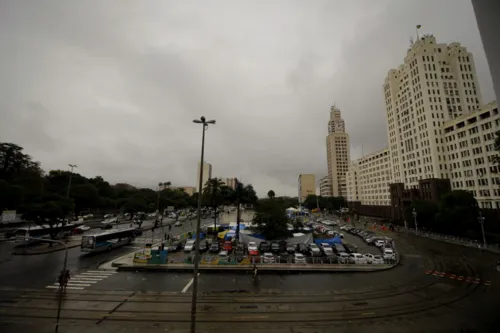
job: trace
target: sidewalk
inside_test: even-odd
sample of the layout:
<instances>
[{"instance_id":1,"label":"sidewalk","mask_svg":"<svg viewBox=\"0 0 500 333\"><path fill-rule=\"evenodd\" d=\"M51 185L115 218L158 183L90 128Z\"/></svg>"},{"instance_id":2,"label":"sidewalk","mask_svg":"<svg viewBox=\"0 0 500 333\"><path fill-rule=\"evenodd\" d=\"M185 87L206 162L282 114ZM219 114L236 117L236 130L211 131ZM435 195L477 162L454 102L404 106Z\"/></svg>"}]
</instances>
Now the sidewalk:
<instances>
[{"instance_id":1,"label":"sidewalk","mask_svg":"<svg viewBox=\"0 0 500 333\"><path fill-rule=\"evenodd\" d=\"M40 244L28 246L21 245L15 246L11 254L18 255L37 255L49 253L58 251L65 250L65 247L61 244L52 244L52 246L48 243L40 243ZM72 248L81 246L81 236L71 236L66 244L67 248Z\"/></svg>"},{"instance_id":2,"label":"sidewalk","mask_svg":"<svg viewBox=\"0 0 500 333\"><path fill-rule=\"evenodd\" d=\"M397 266L397 264L365 265L343 264L257 264L259 271L275 272L279 271L292 272L371 272L387 270ZM133 252L99 266L99 269L130 271L187 271L191 272L193 269L193 264L179 263L157 264L149 264L133 263L135 252ZM253 264L199 264L199 271L228 271L232 272L237 271L251 271Z\"/></svg>"}]
</instances>

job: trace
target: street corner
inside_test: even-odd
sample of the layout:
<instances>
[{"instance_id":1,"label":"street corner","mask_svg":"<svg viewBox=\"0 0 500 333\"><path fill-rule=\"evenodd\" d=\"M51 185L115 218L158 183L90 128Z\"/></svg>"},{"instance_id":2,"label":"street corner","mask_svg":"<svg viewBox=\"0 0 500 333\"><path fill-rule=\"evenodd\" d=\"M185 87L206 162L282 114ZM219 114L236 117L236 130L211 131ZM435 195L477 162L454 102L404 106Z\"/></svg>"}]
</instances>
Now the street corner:
<instances>
[{"instance_id":1,"label":"street corner","mask_svg":"<svg viewBox=\"0 0 500 333\"><path fill-rule=\"evenodd\" d=\"M54 252L61 251L72 248L79 247L81 244L81 240L71 240L66 243L65 246L61 244L54 245L50 246L51 244L46 243L42 243L34 245L18 245L13 248L12 253L14 255L39 255L46 254Z\"/></svg>"}]
</instances>

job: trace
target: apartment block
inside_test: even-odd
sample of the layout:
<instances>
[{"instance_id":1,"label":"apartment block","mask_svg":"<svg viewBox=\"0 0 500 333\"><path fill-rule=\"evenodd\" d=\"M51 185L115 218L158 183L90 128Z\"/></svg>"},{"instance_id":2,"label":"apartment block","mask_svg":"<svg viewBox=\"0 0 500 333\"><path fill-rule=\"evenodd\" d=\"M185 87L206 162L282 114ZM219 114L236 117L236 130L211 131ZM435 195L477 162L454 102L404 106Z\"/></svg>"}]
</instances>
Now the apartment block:
<instances>
[{"instance_id":1,"label":"apartment block","mask_svg":"<svg viewBox=\"0 0 500 333\"><path fill-rule=\"evenodd\" d=\"M497 102L491 102L470 113L446 122L441 126L444 134L444 149L447 156L448 163L443 166L442 172L445 178L450 178L452 189L461 189L471 191L481 208L500 208L500 178L499 167L492 157L499 154L494 148L495 132L500 130L500 118Z\"/></svg>"},{"instance_id":2,"label":"apartment block","mask_svg":"<svg viewBox=\"0 0 500 333\"><path fill-rule=\"evenodd\" d=\"M383 86L386 108L389 151L392 166L391 183L403 183L407 186L417 186L420 179L439 178L445 177L444 166L447 162L444 146L442 125L448 121L477 109L482 103L473 57L460 43L445 44L436 42L436 38L431 35L424 35L411 45L403 62L398 68L389 71Z\"/></svg>"},{"instance_id":3,"label":"apartment block","mask_svg":"<svg viewBox=\"0 0 500 333\"><path fill-rule=\"evenodd\" d=\"M331 197L332 195L332 185L331 180L329 176L324 176L326 177L321 178L319 182L320 194L320 196L327 197Z\"/></svg>"},{"instance_id":4,"label":"apartment block","mask_svg":"<svg viewBox=\"0 0 500 333\"><path fill-rule=\"evenodd\" d=\"M389 148L386 148L360 158L356 161L358 170L357 178L359 189L359 199L363 205L390 205L391 200L390 195L391 170L392 168L390 158Z\"/></svg>"},{"instance_id":5,"label":"apartment block","mask_svg":"<svg viewBox=\"0 0 500 333\"><path fill-rule=\"evenodd\" d=\"M352 161L348 170L346 178L347 178L347 193L346 200L350 202L356 201L360 201L359 192L358 176L359 170L359 166L357 161Z\"/></svg>"},{"instance_id":6,"label":"apartment block","mask_svg":"<svg viewBox=\"0 0 500 333\"><path fill-rule=\"evenodd\" d=\"M345 131L345 125L344 121L341 117L341 113L339 109L332 105L330 112L330 119L328 125L328 134L326 138L328 175L331 181L332 191L332 196L347 196L347 188L346 175L350 161L350 149L349 136Z\"/></svg>"},{"instance_id":7,"label":"apartment block","mask_svg":"<svg viewBox=\"0 0 500 333\"><path fill-rule=\"evenodd\" d=\"M315 175L313 174L300 174L298 180L298 198L300 203L304 202L308 195L315 195L316 193L316 188Z\"/></svg>"},{"instance_id":8,"label":"apartment block","mask_svg":"<svg viewBox=\"0 0 500 333\"><path fill-rule=\"evenodd\" d=\"M222 181L225 185L234 190L236 187L237 179L234 177L230 177L232 178L221 178Z\"/></svg>"},{"instance_id":9,"label":"apartment block","mask_svg":"<svg viewBox=\"0 0 500 333\"><path fill-rule=\"evenodd\" d=\"M203 189L208 179L212 178L212 166L210 163L204 162L203 165L203 174L202 187L201 191L203 191ZM197 179L196 188L198 189L197 192L199 192L200 174L201 163L199 162L198 161L197 175Z\"/></svg>"}]
</instances>

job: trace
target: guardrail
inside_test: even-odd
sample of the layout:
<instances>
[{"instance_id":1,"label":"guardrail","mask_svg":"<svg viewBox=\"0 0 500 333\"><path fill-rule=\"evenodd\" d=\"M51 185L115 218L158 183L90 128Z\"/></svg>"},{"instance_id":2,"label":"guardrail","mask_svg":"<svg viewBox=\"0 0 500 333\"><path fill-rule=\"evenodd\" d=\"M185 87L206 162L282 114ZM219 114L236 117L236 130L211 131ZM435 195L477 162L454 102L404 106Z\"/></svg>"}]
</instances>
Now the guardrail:
<instances>
[{"instance_id":1,"label":"guardrail","mask_svg":"<svg viewBox=\"0 0 500 333\"><path fill-rule=\"evenodd\" d=\"M411 228L406 229L404 228L400 228L399 231L404 233L417 235L419 236L447 242L459 245L483 249L487 249L494 252L500 252L500 244L490 244L485 247L477 240L473 240L461 237L454 236L442 234L437 233L423 230L416 231L415 229Z\"/></svg>"}]
</instances>

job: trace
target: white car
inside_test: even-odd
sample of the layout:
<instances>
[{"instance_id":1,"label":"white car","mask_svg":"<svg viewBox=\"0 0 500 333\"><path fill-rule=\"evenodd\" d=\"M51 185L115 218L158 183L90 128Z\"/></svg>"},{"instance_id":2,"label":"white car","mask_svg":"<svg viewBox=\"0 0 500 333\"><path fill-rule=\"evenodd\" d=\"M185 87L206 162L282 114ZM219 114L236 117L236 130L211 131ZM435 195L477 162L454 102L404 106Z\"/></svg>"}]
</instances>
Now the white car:
<instances>
[{"instance_id":1,"label":"white car","mask_svg":"<svg viewBox=\"0 0 500 333\"><path fill-rule=\"evenodd\" d=\"M349 262L349 254L348 254L344 252L340 252L337 257L338 259L339 264L348 264Z\"/></svg>"},{"instance_id":2,"label":"white car","mask_svg":"<svg viewBox=\"0 0 500 333\"><path fill-rule=\"evenodd\" d=\"M272 253L268 252L266 252L262 257L262 261L265 263L274 263L275 261L275 259Z\"/></svg>"},{"instance_id":3,"label":"white car","mask_svg":"<svg viewBox=\"0 0 500 333\"><path fill-rule=\"evenodd\" d=\"M362 255L363 254L357 253L352 253L350 254L349 255L349 262L355 264L367 264L367 258Z\"/></svg>"},{"instance_id":4,"label":"white car","mask_svg":"<svg viewBox=\"0 0 500 333\"><path fill-rule=\"evenodd\" d=\"M176 226L181 226L182 225L180 221L175 221L177 222L173 225Z\"/></svg>"},{"instance_id":5,"label":"white car","mask_svg":"<svg viewBox=\"0 0 500 333\"><path fill-rule=\"evenodd\" d=\"M395 260L396 258L395 252L391 249L386 248L383 252L383 259L386 260Z\"/></svg>"},{"instance_id":6,"label":"white car","mask_svg":"<svg viewBox=\"0 0 500 333\"><path fill-rule=\"evenodd\" d=\"M374 255L372 259L371 264L384 264L384 260L381 255Z\"/></svg>"},{"instance_id":7,"label":"white car","mask_svg":"<svg viewBox=\"0 0 500 333\"><path fill-rule=\"evenodd\" d=\"M373 260L375 256L373 254L367 253L368 254L364 254L364 256L366 259L368 264L372 264Z\"/></svg>"},{"instance_id":8,"label":"white car","mask_svg":"<svg viewBox=\"0 0 500 333\"><path fill-rule=\"evenodd\" d=\"M83 232L86 231L90 230L91 228L90 226L86 225L80 225L82 226L78 226L76 229Z\"/></svg>"},{"instance_id":9,"label":"white car","mask_svg":"<svg viewBox=\"0 0 500 333\"><path fill-rule=\"evenodd\" d=\"M219 262L228 262L229 260L228 252L226 251L222 251L218 254L218 258Z\"/></svg>"},{"instance_id":10,"label":"white car","mask_svg":"<svg viewBox=\"0 0 500 333\"><path fill-rule=\"evenodd\" d=\"M190 252L194 250L195 248L195 242L197 241L193 240L188 240L185 245L184 247L184 251L186 252Z\"/></svg>"},{"instance_id":11,"label":"white car","mask_svg":"<svg viewBox=\"0 0 500 333\"><path fill-rule=\"evenodd\" d=\"M347 230L345 229L349 226L345 225L342 225L340 228L340 230Z\"/></svg>"},{"instance_id":12,"label":"white car","mask_svg":"<svg viewBox=\"0 0 500 333\"><path fill-rule=\"evenodd\" d=\"M294 256L294 263L299 264L305 264L306 262L306 260L303 254L299 253L295 253Z\"/></svg>"},{"instance_id":13,"label":"white car","mask_svg":"<svg viewBox=\"0 0 500 333\"><path fill-rule=\"evenodd\" d=\"M386 243L386 241L382 240L378 240L375 242L375 246L380 248L384 246Z\"/></svg>"}]
</instances>

